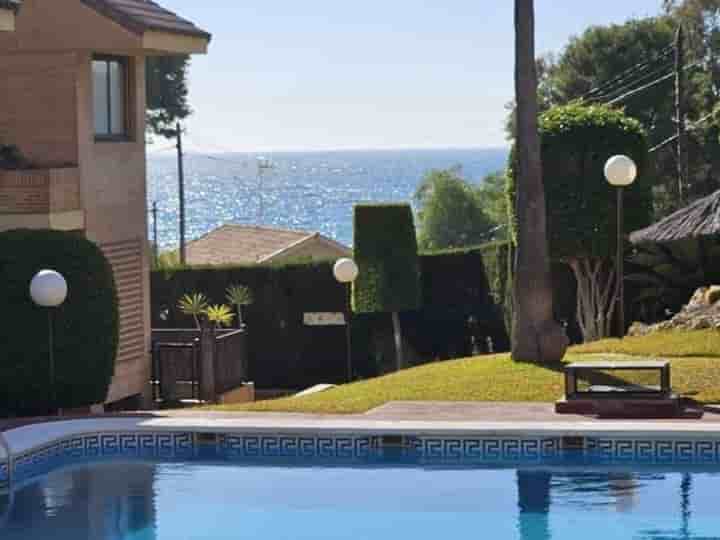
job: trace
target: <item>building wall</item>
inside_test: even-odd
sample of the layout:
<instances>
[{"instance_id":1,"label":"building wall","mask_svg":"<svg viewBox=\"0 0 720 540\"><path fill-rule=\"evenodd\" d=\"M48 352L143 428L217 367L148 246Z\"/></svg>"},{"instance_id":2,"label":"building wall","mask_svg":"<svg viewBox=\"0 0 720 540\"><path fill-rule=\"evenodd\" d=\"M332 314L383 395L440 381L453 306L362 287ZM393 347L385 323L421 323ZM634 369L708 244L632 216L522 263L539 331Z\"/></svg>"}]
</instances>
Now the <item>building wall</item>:
<instances>
[{"instance_id":1,"label":"building wall","mask_svg":"<svg viewBox=\"0 0 720 540\"><path fill-rule=\"evenodd\" d=\"M108 403L141 393L147 394L150 369L149 257L147 251L146 171L145 150L145 61L143 57L132 57L129 70L130 90L130 140L122 142L100 142L95 140L93 124L91 56L89 52L78 56L78 98L79 102L78 131L82 197L84 204L87 237L97 243L105 253L113 267L118 288L120 313L120 346Z\"/></svg>"},{"instance_id":2,"label":"building wall","mask_svg":"<svg viewBox=\"0 0 720 540\"><path fill-rule=\"evenodd\" d=\"M0 109L0 143L17 145L25 157L37 166L52 166L73 165L78 162L76 74L77 58L76 53L49 53L25 54L9 53L0 46L0 101L3 105Z\"/></svg>"},{"instance_id":3,"label":"building wall","mask_svg":"<svg viewBox=\"0 0 720 540\"><path fill-rule=\"evenodd\" d=\"M86 50L114 52L138 50L142 47L142 37L130 32L118 24L77 0L23 0L22 8L16 17L15 32L0 32L0 50L20 50L24 52Z\"/></svg>"}]
</instances>

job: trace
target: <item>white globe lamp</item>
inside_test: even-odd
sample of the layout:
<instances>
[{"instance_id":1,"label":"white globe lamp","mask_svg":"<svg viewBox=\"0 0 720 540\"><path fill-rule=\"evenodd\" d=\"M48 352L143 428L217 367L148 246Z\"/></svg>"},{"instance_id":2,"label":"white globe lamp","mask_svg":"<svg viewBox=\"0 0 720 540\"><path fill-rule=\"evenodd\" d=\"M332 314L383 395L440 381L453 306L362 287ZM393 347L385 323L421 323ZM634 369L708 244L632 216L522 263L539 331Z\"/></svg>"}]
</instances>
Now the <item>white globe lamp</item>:
<instances>
[{"instance_id":1,"label":"white globe lamp","mask_svg":"<svg viewBox=\"0 0 720 540\"><path fill-rule=\"evenodd\" d=\"M638 171L635 163L630 157L623 155L617 155L610 158L606 163L604 172L608 183L615 187L626 187L630 185L636 180Z\"/></svg>"},{"instance_id":2,"label":"white globe lamp","mask_svg":"<svg viewBox=\"0 0 720 540\"><path fill-rule=\"evenodd\" d=\"M57 307L63 304L67 297L68 289L66 279L59 273L52 270L42 270L35 275L32 280L30 286L30 294L34 303L42 307Z\"/></svg>"},{"instance_id":3,"label":"white globe lamp","mask_svg":"<svg viewBox=\"0 0 720 540\"><path fill-rule=\"evenodd\" d=\"M617 188L617 253L616 258L617 302L617 314L618 334L621 338L625 336L624 287L624 225L623 194L624 188L629 186L636 180L638 173L637 165L631 158L625 155L617 155L610 158L605 165L604 172L607 182L612 186Z\"/></svg>"},{"instance_id":4,"label":"white globe lamp","mask_svg":"<svg viewBox=\"0 0 720 540\"><path fill-rule=\"evenodd\" d=\"M50 387L50 403L53 411L57 410L55 384L55 369L53 337L53 308L57 308L64 303L67 297L68 289L67 283L64 277L58 272L51 270L42 270L35 275L31 281L30 286L30 295L34 303L39 306L44 308L48 308L48 371Z\"/></svg>"},{"instance_id":5,"label":"white globe lamp","mask_svg":"<svg viewBox=\"0 0 720 540\"><path fill-rule=\"evenodd\" d=\"M357 278L359 274L359 270L357 264L352 259L346 258L341 258L335 264L333 270L334 275L337 281L345 284L354 282Z\"/></svg>"},{"instance_id":6,"label":"white globe lamp","mask_svg":"<svg viewBox=\"0 0 720 540\"><path fill-rule=\"evenodd\" d=\"M359 269L355 261L349 258L342 258L337 260L333 268L333 273L336 280L345 286L346 299L347 299L345 319L347 356L347 379L348 383L353 382L352 354L351 331L350 327L352 315L352 308L350 302L350 286L357 278L359 274Z\"/></svg>"}]
</instances>

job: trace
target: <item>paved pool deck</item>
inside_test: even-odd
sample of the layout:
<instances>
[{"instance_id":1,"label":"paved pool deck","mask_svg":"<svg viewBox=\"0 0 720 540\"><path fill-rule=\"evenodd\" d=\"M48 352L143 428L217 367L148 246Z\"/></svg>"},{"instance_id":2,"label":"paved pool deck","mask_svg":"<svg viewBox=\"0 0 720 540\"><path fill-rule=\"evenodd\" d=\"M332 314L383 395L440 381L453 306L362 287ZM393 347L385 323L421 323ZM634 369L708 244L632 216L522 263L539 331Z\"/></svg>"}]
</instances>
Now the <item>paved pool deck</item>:
<instances>
[{"instance_id":1,"label":"paved pool deck","mask_svg":"<svg viewBox=\"0 0 720 540\"><path fill-rule=\"evenodd\" d=\"M439 426L445 423L460 423L475 424L516 422L539 424L557 424L608 425L630 423L644 425L690 425L699 424L720 427L720 405L705 405L705 415L699 419L678 418L668 419L603 419L582 415L561 415L554 413L554 403L470 402L397 401L385 404L365 413L355 414L326 414L232 411L215 411L204 409L190 409L83 416L79 417L53 417L0 420L0 432L34 424L75 420L130 419L128 418L151 420L172 419L172 423L179 424L184 420L193 425L203 424L203 419L212 424L225 420L231 422L235 421L258 426L265 424L275 426L281 424L289 427L311 423L318 426L342 423L370 425L375 422L387 423L392 422L412 422L435 423Z\"/></svg>"},{"instance_id":2,"label":"paved pool deck","mask_svg":"<svg viewBox=\"0 0 720 540\"><path fill-rule=\"evenodd\" d=\"M1 429L13 455L65 437L79 434L134 431L169 432L187 431L211 433L228 433L337 434L479 436L493 437L504 436L569 437L575 436L636 437L657 437L720 438L720 407L707 406L703 419L600 419L576 415L558 415L554 413L554 405L549 403L412 402L391 402L363 414L345 415L210 411L202 409L119 414L87 417L41 418L0 422Z\"/></svg>"}]
</instances>

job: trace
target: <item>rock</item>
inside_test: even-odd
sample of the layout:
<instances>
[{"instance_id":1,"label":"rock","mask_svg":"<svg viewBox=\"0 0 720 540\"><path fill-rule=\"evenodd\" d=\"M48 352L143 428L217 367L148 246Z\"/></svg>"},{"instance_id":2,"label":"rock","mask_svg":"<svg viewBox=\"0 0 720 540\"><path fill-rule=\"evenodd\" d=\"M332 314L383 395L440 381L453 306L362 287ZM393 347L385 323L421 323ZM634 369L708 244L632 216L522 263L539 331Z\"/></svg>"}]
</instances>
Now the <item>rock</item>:
<instances>
[{"instance_id":1,"label":"rock","mask_svg":"<svg viewBox=\"0 0 720 540\"><path fill-rule=\"evenodd\" d=\"M720 328L720 286L715 285L698 288L690 299L688 303L682 310L669 320L652 325L648 325L638 322L632 324L628 333L632 336L642 336L657 332L672 330L699 330L713 328Z\"/></svg>"},{"instance_id":2,"label":"rock","mask_svg":"<svg viewBox=\"0 0 720 540\"><path fill-rule=\"evenodd\" d=\"M643 336L649 334L651 331L651 327L648 325L641 322L633 322L628 331L628 336Z\"/></svg>"}]
</instances>

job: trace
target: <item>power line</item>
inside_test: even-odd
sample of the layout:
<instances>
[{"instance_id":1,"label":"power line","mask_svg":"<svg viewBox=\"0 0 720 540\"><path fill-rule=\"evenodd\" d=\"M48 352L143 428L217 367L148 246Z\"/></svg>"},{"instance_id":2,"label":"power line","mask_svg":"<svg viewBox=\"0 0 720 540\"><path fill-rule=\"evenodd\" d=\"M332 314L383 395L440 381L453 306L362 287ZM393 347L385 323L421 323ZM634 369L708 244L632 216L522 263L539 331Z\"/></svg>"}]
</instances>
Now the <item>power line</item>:
<instances>
[{"instance_id":1,"label":"power line","mask_svg":"<svg viewBox=\"0 0 720 540\"><path fill-rule=\"evenodd\" d=\"M608 105L614 105L624 101L657 85L676 76L676 73L671 73L666 75L639 88L635 89L615 98L608 102ZM683 68L683 71L702 65L699 61Z\"/></svg>"},{"instance_id":2,"label":"power line","mask_svg":"<svg viewBox=\"0 0 720 540\"><path fill-rule=\"evenodd\" d=\"M592 89L580 98L585 99L592 97L596 94L601 93L606 93L609 88L622 84L657 64L659 62L668 60L674 50L674 46L670 45L664 49L654 57L634 65L624 70L614 77L606 81Z\"/></svg>"},{"instance_id":3,"label":"power line","mask_svg":"<svg viewBox=\"0 0 720 540\"><path fill-rule=\"evenodd\" d=\"M608 90L605 93L589 99L600 101L609 101L621 95L626 92L635 88L651 79L667 73L666 72L673 69L671 65L669 64L647 73L642 74L627 83Z\"/></svg>"},{"instance_id":4,"label":"power line","mask_svg":"<svg viewBox=\"0 0 720 540\"><path fill-rule=\"evenodd\" d=\"M678 135L675 134L648 150L649 153L654 153L657 151L674 142L678 139ZM699 125L705 122L714 116L714 113L709 113L696 121L692 122L690 126L686 127L688 131L693 131L697 130L700 126Z\"/></svg>"}]
</instances>

